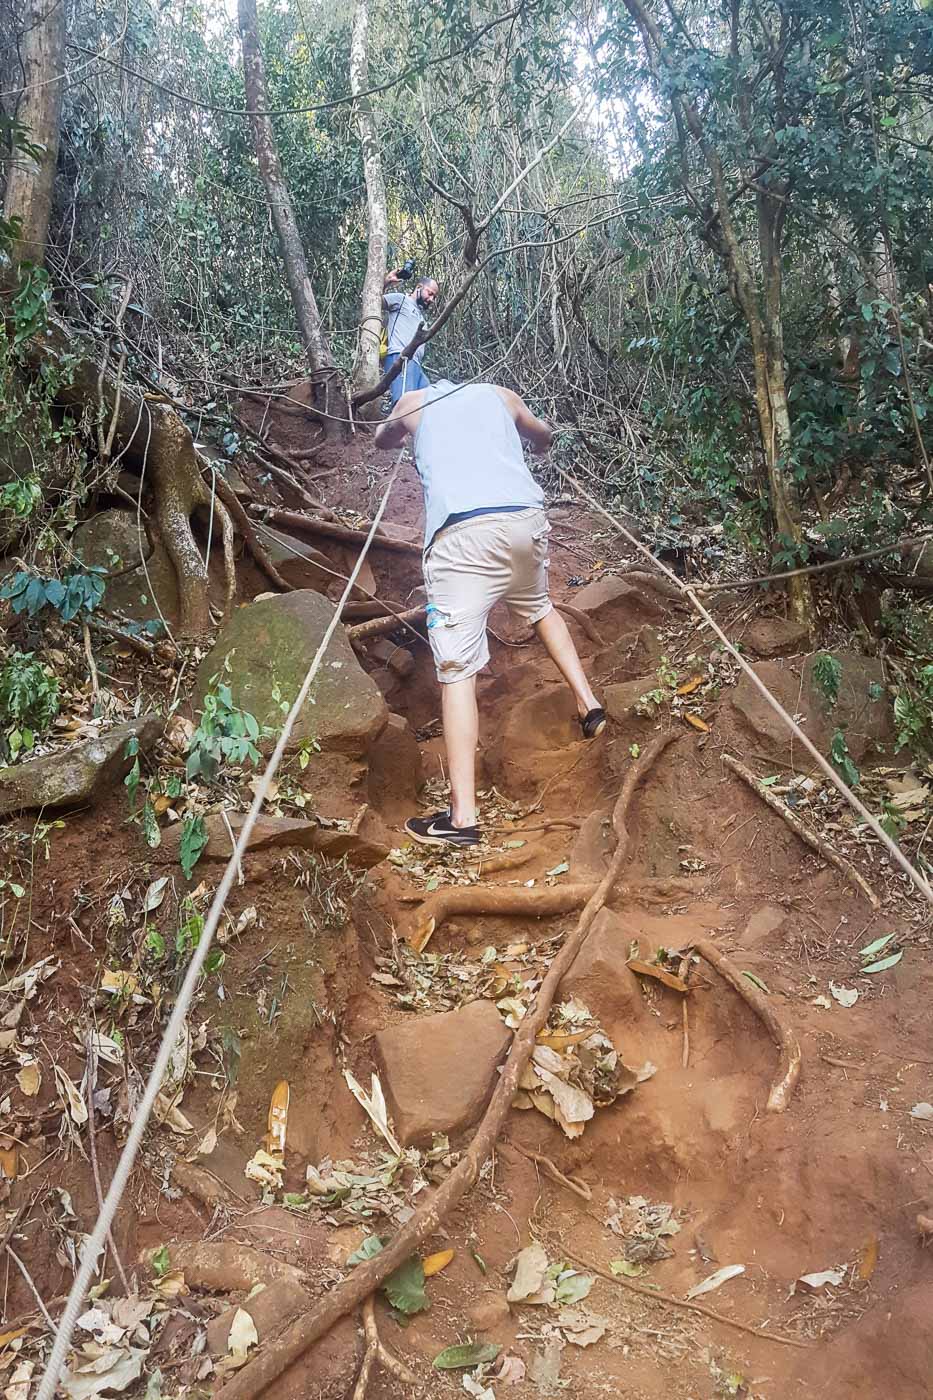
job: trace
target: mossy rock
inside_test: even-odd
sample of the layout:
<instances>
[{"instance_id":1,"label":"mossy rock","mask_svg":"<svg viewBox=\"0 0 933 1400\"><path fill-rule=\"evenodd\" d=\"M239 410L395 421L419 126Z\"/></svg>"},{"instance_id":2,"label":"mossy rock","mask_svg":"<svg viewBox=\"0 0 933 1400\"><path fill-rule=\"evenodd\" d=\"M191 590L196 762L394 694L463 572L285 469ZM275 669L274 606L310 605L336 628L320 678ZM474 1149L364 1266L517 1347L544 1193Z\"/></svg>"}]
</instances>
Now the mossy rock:
<instances>
[{"instance_id":1,"label":"mossy rock","mask_svg":"<svg viewBox=\"0 0 933 1400\"><path fill-rule=\"evenodd\" d=\"M313 590L300 590L289 594L262 599L236 611L201 664L196 681L195 706L199 709L214 677L223 675L226 661L230 666L224 677L236 706L254 715L260 724L278 733L285 717L281 706L291 707L333 615L333 604ZM323 658L311 692L300 713L292 735L290 748L312 739L324 749L361 757L386 726L388 711L381 693L358 663L342 626L338 626Z\"/></svg>"}]
</instances>

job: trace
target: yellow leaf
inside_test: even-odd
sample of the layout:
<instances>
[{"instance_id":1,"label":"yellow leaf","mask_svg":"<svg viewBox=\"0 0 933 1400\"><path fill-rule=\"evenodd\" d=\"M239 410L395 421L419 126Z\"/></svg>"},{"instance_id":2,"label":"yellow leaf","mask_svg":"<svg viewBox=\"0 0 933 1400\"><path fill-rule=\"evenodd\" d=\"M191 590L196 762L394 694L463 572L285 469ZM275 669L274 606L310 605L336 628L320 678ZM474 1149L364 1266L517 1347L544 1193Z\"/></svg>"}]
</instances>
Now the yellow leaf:
<instances>
[{"instance_id":1,"label":"yellow leaf","mask_svg":"<svg viewBox=\"0 0 933 1400\"><path fill-rule=\"evenodd\" d=\"M19 1162L18 1149L15 1145L8 1148L0 1148L0 1174L8 1180L15 1179L18 1174L18 1166Z\"/></svg>"},{"instance_id":2,"label":"yellow leaf","mask_svg":"<svg viewBox=\"0 0 933 1400\"><path fill-rule=\"evenodd\" d=\"M432 1254L423 1261L423 1272L426 1279L440 1272L447 1267L454 1257L455 1253L454 1249L449 1249Z\"/></svg>"},{"instance_id":3,"label":"yellow leaf","mask_svg":"<svg viewBox=\"0 0 933 1400\"><path fill-rule=\"evenodd\" d=\"M559 1052L566 1048L577 1044L589 1038L593 1033L592 1026L590 1028L576 1033L558 1032L543 1030L536 1036L536 1043L547 1047Z\"/></svg>"},{"instance_id":4,"label":"yellow leaf","mask_svg":"<svg viewBox=\"0 0 933 1400\"><path fill-rule=\"evenodd\" d=\"M879 1241L877 1236L872 1236L860 1252L858 1267L858 1276L863 1282L871 1279L877 1265L879 1249Z\"/></svg>"},{"instance_id":5,"label":"yellow leaf","mask_svg":"<svg viewBox=\"0 0 933 1400\"><path fill-rule=\"evenodd\" d=\"M101 990L118 995L131 995L140 991L140 985L138 980L132 973L124 971L113 972L105 969L101 979Z\"/></svg>"},{"instance_id":6,"label":"yellow leaf","mask_svg":"<svg viewBox=\"0 0 933 1400\"><path fill-rule=\"evenodd\" d=\"M702 684L704 678L700 675L696 675L686 682L677 687L676 694L680 696L691 694Z\"/></svg>"},{"instance_id":7,"label":"yellow leaf","mask_svg":"<svg viewBox=\"0 0 933 1400\"><path fill-rule=\"evenodd\" d=\"M163 814L168 808L172 806L174 799L164 794L160 794L153 800L153 807L156 814L159 815Z\"/></svg>"},{"instance_id":8,"label":"yellow leaf","mask_svg":"<svg viewBox=\"0 0 933 1400\"><path fill-rule=\"evenodd\" d=\"M290 1096L288 1081L282 1080L276 1085L271 1098L267 1124L266 1146L269 1153L283 1157L285 1152L287 1124Z\"/></svg>"},{"instance_id":9,"label":"yellow leaf","mask_svg":"<svg viewBox=\"0 0 933 1400\"><path fill-rule=\"evenodd\" d=\"M684 717L687 723L696 729L705 733L710 731L710 727L699 715L687 713Z\"/></svg>"},{"instance_id":10,"label":"yellow leaf","mask_svg":"<svg viewBox=\"0 0 933 1400\"><path fill-rule=\"evenodd\" d=\"M17 1075L17 1082L24 1095L31 1097L38 1093L42 1080L41 1068L38 1063L32 1062L21 1069Z\"/></svg>"},{"instance_id":11,"label":"yellow leaf","mask_svg":"<svg viewBox=\"0 0 933 1400\"><path fill-rule=\"evenodd\" d=\"M28 1327L19 1327L0 1334L0 1349L22 1336L28 1331Z\"/></svg>"}]
</instances>

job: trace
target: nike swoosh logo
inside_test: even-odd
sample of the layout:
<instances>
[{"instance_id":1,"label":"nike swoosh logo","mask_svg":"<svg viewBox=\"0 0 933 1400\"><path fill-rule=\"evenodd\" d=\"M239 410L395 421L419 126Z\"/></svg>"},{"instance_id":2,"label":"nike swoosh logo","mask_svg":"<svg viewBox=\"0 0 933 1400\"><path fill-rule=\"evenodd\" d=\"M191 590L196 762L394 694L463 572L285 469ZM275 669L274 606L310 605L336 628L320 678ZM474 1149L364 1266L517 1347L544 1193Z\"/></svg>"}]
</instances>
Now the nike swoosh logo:
<instances>
[{"instance_id":1,"label":"nike swoosh logo","mask_svg":"<svg viewBox=\"0 0 933 1400\"><path fill-rule=\"evenodd\" d=\"M427 829L427 835L447 836L451 834L446 828L436 828L433 823Z\"/></svg>"}]
</instances>

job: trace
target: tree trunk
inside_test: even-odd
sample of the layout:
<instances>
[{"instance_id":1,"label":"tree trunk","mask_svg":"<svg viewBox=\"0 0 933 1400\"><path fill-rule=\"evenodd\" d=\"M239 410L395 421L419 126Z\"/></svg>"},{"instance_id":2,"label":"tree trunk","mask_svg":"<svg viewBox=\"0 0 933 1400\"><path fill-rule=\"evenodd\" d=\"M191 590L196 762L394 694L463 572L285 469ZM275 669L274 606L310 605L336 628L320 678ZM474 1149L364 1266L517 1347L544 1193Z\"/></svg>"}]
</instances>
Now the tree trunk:
<instances>
[{"instance_id":1,"label":"tree trunk","mask_svg":"<svg viewBox=\"0 0 933 1400\"><path fill-rule=\"evenodd\" d=\"M388 229L386 193L381 154L371 103L368 97L359 96L368 86L368 0L357 0L354 12L350 57L350 89L356 101L355 116L362 150L367 199L368 231L367 266L361 300L360 340L352 378L353 395L373 389L379 378L379 352L382 324L382 301L387 259ZM371 411L379 411L375 400Z\"/></svg>"},{"instance_id":2,"label":"tree trunk","mask_svg":"<svg viewBox=\"0 0 933 1400\"><path fill-rule=\"evenodd\" d=\"M288 187L282 170L270 117L263 114L268 108L264 62L259 38L256 0L238 0L238 14L243 54L245 89L259 170L276 228L288 283L300 333L312 371L316 372L333 367L333 358L312 288L308 267Z\"/></svg>"},{"instance_id":3,"label":"tree trunk","mask_svg":"<svg viewBox=\"0 0 933 1400\"><path fill-rule=\"evenodd\" d=\"M65 7L61 0L26 0L19 24L17 73L22 83L14 98L12 116L27 130L26 138L37 150L35 155L15 150L6 185L3 213L5 219L21 220L20 236L13 245L10 259L15 266L27 260L41 266L44 261L59 146L65 28Z\"/></svg>"},{"instance_id":4,"label":"tree trunk","mask_svg":"<svg viewBox=\"0 0 933 1400\"><path fill-rule=\"evenodd\" d=\"M115 367L101 364L56 316L49 316L47 327L27 344L26 353L31 370L53 367L60 373L59 403L102 416L114 426L114 441L127 465L136 465L154 497L154 519L178 580L181 634L201 637L211 629L208 569L194 537L191 520L196 510L213 510L221 531L226 581L226 604L229 609L235 586L232 521L227 511L201 478L201 466L191 433L173 406L119 378Z\"/></svg>"}]
</instances>

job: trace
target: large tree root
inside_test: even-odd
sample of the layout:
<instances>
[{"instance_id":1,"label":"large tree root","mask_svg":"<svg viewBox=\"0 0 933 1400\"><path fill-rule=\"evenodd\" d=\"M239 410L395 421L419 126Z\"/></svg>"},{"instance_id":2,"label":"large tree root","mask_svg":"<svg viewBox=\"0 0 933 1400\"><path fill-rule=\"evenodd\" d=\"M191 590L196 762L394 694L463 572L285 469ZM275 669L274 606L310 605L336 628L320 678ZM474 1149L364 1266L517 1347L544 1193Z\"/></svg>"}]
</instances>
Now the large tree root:
<instances>
[{"instance_id":1,"label":"large tree root","mask_svg":"<svg viewBox=\"0 0 933 1400\"><path fill-rule=\"evenodd\" d=\"M245 547L256 564L274 586L285 592L293 591L293 587L279 572L259 538L255 529L242 504L231 487L217 474L214 480L214 490L231 516L243 539Z\"/></svg>"},{"instance_id":2,"label":"large tree root","mask_svg":"<svg viewBox=\"0 0 933 1400\"><path fill-rule=\"evenodd\" d=\"M417 1378L382 1342L378 1332L375 1316L374 1297L372 1293L363 1304L362 1312L365 1340L365 1350L362 1365L352 1395L352 1400L364 1400L373 1371L378 1364L388 1371L404 1384L410 1387L417 1386Z\"/></svg>"},{"instance_id":3,"label":"large tree root","mask_svg":"<svg viewBox=\"0 0 933 1400\"><path fill-rule=\"evenodd\" d=\"M630 842L626 816L635 792L675 735L663 734L654 739L627 774L613 812L613 825L618 842L607 872L585 906L575 928L553 960L535 998L515 1034L488 1107L468 1148L446 1179L378 1255L356 1267L350 1276L324 1296L308 1316L293 1323L219 1390L220 1400L250 1400L268 1388L286 1369L341 1318L364 1301L439 1228L441 1222L474 1185L504 1125L521 1078L543 1028L561 982L575 960L596 917L619 876Z\"/></svg>"},{"instance_id":4,"label":"large tree root","mask_svg":"<svg viewBox=\"0 0 933 1400\"><path fill-rule=\"evenodd\" d=\"M197 510L213 511L223 545L227 607L232 599L235 586L232 521L228 512L203 481L192 436L173 405L162 396L146 392L124 380L117 368L84 353L84 345L59 318L50 314L46 327L27 344L30 367L38 371L50 363L60 371L61 385L56 395L61 404L107 417L112 435L111 448L120 447L120 457L140 471L152 488L155 501L154 519L178 580L181 632L199 636L211 628L208 569L195 540L190 521Z\"/></svg>"},{"instance_id":5,"label":"large tree root","mask_svg":"<svg viewBox=\"0 0 933 1400\"><path fill-rule=\"evenodd\" d=\"M592 642L600 648L605 648L606 642L597 629L591 618L581 610L571 605L560 602L554 602L553 605L555 610L575 622Z\"/></svg>"},{"instance_id":6,"label":"large tree root","mask_svg":"<svg viewBox=\"0 0 933 1400\"><path fill-rule=\"evenodd\" d=\"M785 822L803 842L834 866L843 874L847 881L862 893L876 909L880 907L879 897L852 864L830 845L828 841L808 829L796 814L775 794L761 784L752 772L731 755L723 754L723 762L734 772L773 810L780 815Z\"/></svg>"},{"instance_id":7,"label":"large tree root","mask_svg":"<svg viewBox=\"0 0 933 1400\"><path fill-rule=\"evenodd\" d=\"M407 623L411 625L424 619L426 612L426 607L416 607L365 621L347 629L347 637L354 647L369 639L386 634Z\"/></svg>"},{"instance_id":8,"label":"large tree root","mask_svg":"<svg viewBox=\"0 0 933 1400\"><path fill-rule=\"evenodd\" d=\"M471 914L540 918L573 911L584 906L598 888L594 883L558 885L541 889L506 886L473 886L444 888L429 896L417 911L403 937L416 952L422 951L435 931L448 918Z\"/></svg>"},{"instance_id":9,"label":"large tree root","mask_svg":"<svg viewBox=\"0 0 933 1400\"><path fill-rule=\"evenodd\" d=\"M796 1035L780 1021L767 999L719 948L710 940L701 938L693 941L693 949L722 976L754 1011L767 1028L780 1051L779 1075L772 1085L767 1104L768 1112L781 1112L788 1106L799 1078L801 1067L801 1051Z\"/></svg>"}]
</instances>

